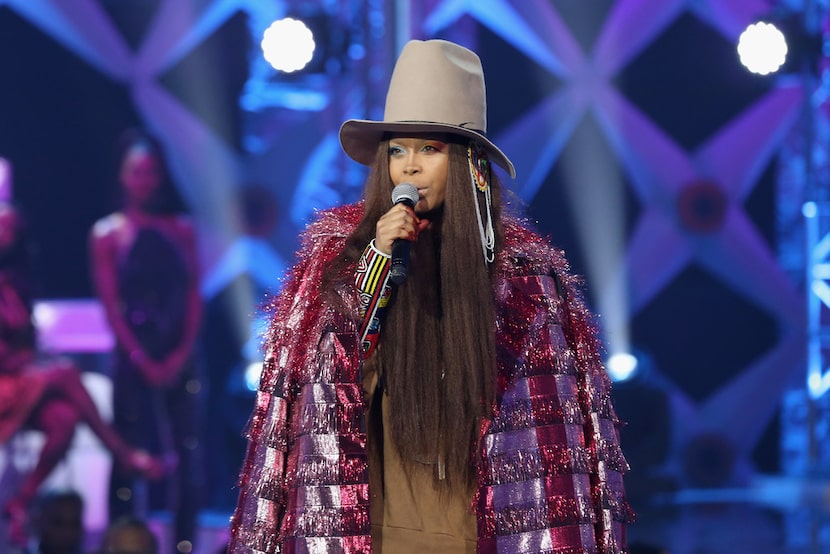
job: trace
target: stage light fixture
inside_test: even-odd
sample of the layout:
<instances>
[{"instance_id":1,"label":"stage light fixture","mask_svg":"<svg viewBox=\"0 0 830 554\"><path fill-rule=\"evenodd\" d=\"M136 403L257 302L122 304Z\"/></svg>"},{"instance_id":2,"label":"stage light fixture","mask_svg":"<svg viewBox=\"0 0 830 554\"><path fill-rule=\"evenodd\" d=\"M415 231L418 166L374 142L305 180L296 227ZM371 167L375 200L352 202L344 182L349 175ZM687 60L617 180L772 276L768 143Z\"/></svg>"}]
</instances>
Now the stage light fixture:
<instances>
[{"instance_id":1,"label":"stage light fixture","mask_svg":"<svg viewBox=\"0 0 830 554\"><path fill-rule=\"evenodd\" d=\"M292 18L285 18L273 22L264 32L261 44L263 55L270 65L280 72L291 73L302 69L312 60L316 46L314 36L310 28L302 21Z\"/></svg>"},{"instance_id":2,"label":"stage light fixture","mask_svg":"<svg viewBox=\"0 0 830 554\"><path fill-rule=\"evenodd\" d=\"M761 75L766 75L776 72L787 60L788 46L784 33L771 23L761 21L749 25L741 34L738 42L737 49L741 63L751 72Z\"/></svg>"},{"instance_id":3,"label":"stage light fixture","mask_svg":"<svg viewBox=\"0 0 830 554\"><path fill-rule=\"evenodd\" d=\"M612 355L607 362L607 371L612 381L617 382L623 382L631 379L637 374L638 362L636 356L626 352L621 352Z\"/></svg>"}]
</instances>

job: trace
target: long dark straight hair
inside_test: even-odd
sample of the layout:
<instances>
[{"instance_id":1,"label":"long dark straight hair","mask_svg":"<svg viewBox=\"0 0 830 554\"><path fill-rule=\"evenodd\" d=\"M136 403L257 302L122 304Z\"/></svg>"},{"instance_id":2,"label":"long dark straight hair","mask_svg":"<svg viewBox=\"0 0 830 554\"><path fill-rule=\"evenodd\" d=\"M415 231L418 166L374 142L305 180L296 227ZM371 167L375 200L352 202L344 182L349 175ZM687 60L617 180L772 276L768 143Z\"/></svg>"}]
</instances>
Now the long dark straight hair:
<instances>
[{"instance_id":1,"label":"long dark straight hair","mask_svg":"<svg viewBox=\"0 0 830 554\"><path fill-rule=\"evenodd\" d=\"M378 364L390 402L391 434L405 465L411 468L420 463L436 463L436 486L441 490L469 491L476 479L473 459L482 418L488 417L495 397L496 366L493 264L485 264L474 202L479 202L482 214L486 213L483 194L474 189L467 160L467 139L457 138L450 143L448 177L443 209L424 216L432 222L412 246L409 278L394 293L382 326L377 359L366 362ZM390 195L392 186L388 168L388 140L379 145L375 163L367 180L364 216L348 239L343 255L328 273L333 281L346 278L369 241L374 238L376 221L392 207ZM500 251L503 240L501 221L501 184L493 174L491 210L496 238L496 252ZM445 469L439 479L437 463L439 459Z\"/></svg>"}]
</instances>

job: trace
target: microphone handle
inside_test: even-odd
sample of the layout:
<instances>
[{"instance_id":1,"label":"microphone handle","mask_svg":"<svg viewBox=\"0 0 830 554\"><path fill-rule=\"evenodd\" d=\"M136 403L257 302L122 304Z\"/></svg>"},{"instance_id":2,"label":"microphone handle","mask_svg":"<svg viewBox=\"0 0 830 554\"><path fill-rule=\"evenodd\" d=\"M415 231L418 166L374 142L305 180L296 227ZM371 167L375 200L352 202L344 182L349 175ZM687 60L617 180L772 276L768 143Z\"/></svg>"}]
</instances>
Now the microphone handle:
<instances>
[{"instance_id":1,"label":"microphone handle","mask_svg":"<svg viewBox=\"0 0 830 554\"><path fill-rule=\"evenodd\" d=\"M403 239L395 239L392 248L390 278L394 284L399 285L403 283L407 277L407 268L409 260L410 246L410 241ZM402 203L414 210L417 199L417 191L412 184L403 184L397 185L396 189L403 186L403 190L410 189L416 197L412 198L405 194L399 197L393 192L393 201L395 205Z\"/></svg>"},{"instance_id":2,"label":"microphone handle","mask_svg":"<svg viewBox=\"0 0 830 554\"><path fill-rule=\"evenodd\" d=\"M410 247L410 241L403 239L396 239L393 243L391 258L390 279L397 285L403 284L407 277L407 268L409 259Z\"/></svg>"}]
</instances>

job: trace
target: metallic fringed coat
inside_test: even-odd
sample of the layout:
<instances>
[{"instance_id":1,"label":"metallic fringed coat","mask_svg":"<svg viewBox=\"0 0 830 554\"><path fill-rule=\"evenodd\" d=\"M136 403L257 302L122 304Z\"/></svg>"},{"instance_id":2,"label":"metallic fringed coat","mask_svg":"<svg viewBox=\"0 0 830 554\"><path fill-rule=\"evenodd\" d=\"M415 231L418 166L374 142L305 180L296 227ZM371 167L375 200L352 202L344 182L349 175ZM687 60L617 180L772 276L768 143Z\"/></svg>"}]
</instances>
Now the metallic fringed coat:
<instances>
[{"instance_id":1,"label":"metallic fringed coat","mask_svg":"<svg viewBox=\"0 0 830 554\"><path fill-rule=\"evenodd\" d=\"M498 258L497 306L498 392L493 418L482 425L483 442L477 462L478 486L474 503L478 524L478 552L584 554L625 552L624 524L632 519L621 477L627 466L619 445L617 419L610 401L610 383L601 362L595 330L562 254L515 220L505 220L505 245ZM239 480L240 500L231 521L231 553L371 553L370 507L361 367L362 359L355 319L343 315L326 302L320 286L325 268L343 251L345 240L362 216L362 203L325 211L305 232L299 259L273 303L273 323L267 336L265 364L248 432L249 446ZM337 292L357 314L357 294L345 287Z\"/></svg>"}]
</instances>

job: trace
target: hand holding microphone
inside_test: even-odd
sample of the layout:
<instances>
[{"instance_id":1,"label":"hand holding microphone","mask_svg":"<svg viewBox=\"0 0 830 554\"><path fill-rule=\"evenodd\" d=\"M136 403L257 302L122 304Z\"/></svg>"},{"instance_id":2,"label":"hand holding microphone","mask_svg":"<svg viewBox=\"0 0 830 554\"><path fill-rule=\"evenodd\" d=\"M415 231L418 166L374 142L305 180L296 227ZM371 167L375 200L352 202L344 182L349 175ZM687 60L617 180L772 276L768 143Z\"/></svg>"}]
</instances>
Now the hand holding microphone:
<instances>
[{"instance_id":1,"label":"hand holding microphone","mask_svg":"<svg viewBox=\"0 0 830 554\"><path fill-rule=\"evenodd\" d=\"M392 256L390 272L390 278L394 284L399 285L405 281L407 277L407 268L409 260L410 245L410 241L405 239L394 239L392 250ZM413 209L417 203L419 198L419 194L417 188L413 185L409 183L402 183L394 187L392 194L392 200L395 205L401 203Z\"/></svg>"}]
</instances>

